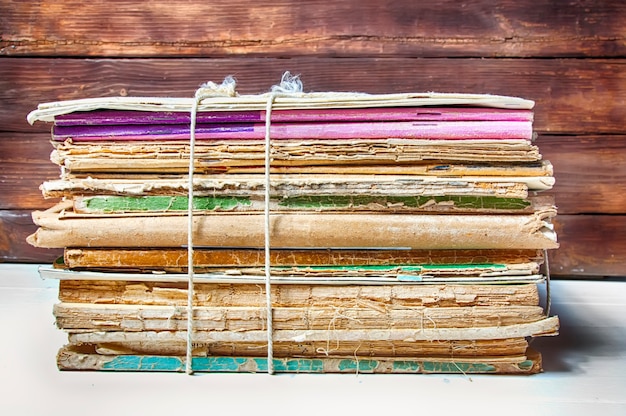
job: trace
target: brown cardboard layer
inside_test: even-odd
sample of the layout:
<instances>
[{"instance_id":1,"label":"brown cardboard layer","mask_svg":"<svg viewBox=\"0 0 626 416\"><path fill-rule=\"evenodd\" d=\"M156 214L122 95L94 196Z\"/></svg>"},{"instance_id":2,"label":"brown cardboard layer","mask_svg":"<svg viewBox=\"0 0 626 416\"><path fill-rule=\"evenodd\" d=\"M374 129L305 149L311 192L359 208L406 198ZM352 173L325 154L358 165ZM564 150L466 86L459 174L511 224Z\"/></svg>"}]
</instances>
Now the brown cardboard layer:
<instances>
[{"instance_id":1,"label":"brown cardboard layer","mask_svg":"<svg viewBox=\"0 0 626 416\"><path fill-rule=\"evenodd\" d=\"M271 215L268 223L272 247L315 248L397 247L419 249L550 249L559 247L550 221L557 213L549 209L528 215L407 215L395 214L383 215L351 214L281 214ZM94 218L62 218L62 208L67 205L61 204L56 209L33 213L33 220L40 228L28 238L29 243L37 247L57 248L74 247L180 247L188 244L188 218L181 216ZM265 232L263 215L229 214L199 215L193 217L193 243L198 246L217 247L264 247Z\"/></svg>"}]
</instances>

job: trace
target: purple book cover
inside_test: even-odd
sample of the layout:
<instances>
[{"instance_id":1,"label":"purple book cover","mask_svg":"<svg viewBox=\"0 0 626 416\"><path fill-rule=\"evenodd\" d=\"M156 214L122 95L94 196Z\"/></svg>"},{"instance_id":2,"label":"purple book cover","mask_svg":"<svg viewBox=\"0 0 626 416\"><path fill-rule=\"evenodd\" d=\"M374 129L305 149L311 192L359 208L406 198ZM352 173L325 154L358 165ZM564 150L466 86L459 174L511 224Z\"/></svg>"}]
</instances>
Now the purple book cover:
<instances>
[{"instance_id":1,"label":"purple book cover","mask_svg":"<svg viewBox=\"0 0 626 416\"><path fill-rule=\"evenodd\" d=\"M417 139L518 139L532 140L532 123L528 121L465 121L443 122L428 121L412 122L397 121L393 122L348 122L272 123L270 131L271 139L379 139L384 138ZM63 141L71 138L74 142L112 140L118 141L188 140L190 135L189 125L182 124L140 125L62 126L54 126L52 138L56 141ZM265 139L265 123L214 123L212 124L197 124L196 129L196 138L202 140Z\"/></svg>"},{"instance_id":2,"label":"purple book cover","mask_svg":"<svg viewBox=\"0 0 626 416\"><path fill-rule=\"evenodd\" d=\"M349 121L532 121L534 113L530 110L513 110L490 108L456 107L397 107L387 108L340 109L278 110L272 111L272 122L326 122ZM139 111L97 110L96 111L71 113L55 117L55 125L60 126L93 125L160 124L190 124L190 114L186 112L161 112ZM197 113L197 123L254 123L265 122L265 111L251 110L249 111L206 111Z\"/></svg>"}]
</instances>

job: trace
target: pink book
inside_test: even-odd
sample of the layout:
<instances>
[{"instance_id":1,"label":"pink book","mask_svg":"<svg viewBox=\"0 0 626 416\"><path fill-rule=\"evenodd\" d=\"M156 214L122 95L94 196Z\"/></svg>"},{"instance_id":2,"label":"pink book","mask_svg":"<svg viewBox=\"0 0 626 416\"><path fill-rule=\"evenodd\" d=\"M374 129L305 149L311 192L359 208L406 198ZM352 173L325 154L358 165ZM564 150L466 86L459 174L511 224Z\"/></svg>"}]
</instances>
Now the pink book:
<instances>
[{"instance_id":1,"label":"pink book","mask_svg":"<svg viewBox=\"0 0 626 416\"><path fill-rule=\"evenodd\" d=\"M517 139L532 140L532 122L528 121L371 121L358 122L295 122L291 123L277 122L271 124L271 138L279 140L290 139L376 139L387 138L410 139ZM188 140L190 135L189 126L184 124L135 124L131 125L53 126L53 140L62 141L71 138L74 142L87 141L153 141ZM265 123L221 123L201 124L196 126L196 140L256 140L265 138Z\"/></svg>"},{"instance_id":2,"label":"pink book","mask_svg":"<svg viewBox=\"0 0 626 416\"><path fill-rule=\"evenodd\" d=\"M271 116L273 122L331 122L362 121L533 121L533 114L532 110L517 110L493 108L457 107L425 107L416 107L341 108L321 109L274 110ZM190 114L185 112L96 110L59 115L55 117L55 125L60 126L101 125L170 124L190 124ZM198 124L213 123L254 123L265 122L266 112L262 110L249 110L245 111L203 111L198 113L196 120Z\"/></svg>"}]
</instances>

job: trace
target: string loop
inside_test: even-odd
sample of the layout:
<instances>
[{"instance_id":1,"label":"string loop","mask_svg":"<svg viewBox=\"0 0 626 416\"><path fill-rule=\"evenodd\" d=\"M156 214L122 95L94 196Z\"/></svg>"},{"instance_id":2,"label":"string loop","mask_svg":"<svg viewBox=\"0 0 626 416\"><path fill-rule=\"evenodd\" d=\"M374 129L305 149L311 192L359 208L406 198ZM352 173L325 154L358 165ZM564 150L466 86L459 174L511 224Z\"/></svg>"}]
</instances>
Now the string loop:
<instances>
[{"instance_id":1,"label":"string loop","mask_svg":"<svg viewBox=\"0 0 626 416\"><path fill-rule=\"evenodd\" d=\"M194 289L193 235L194 187L195 156L196 126L198 106L202 100L209 97L222 96L236 96L236 80L231 76L227 76L221 84L216 84L210 81L201 85L196 91L190 114L190 143L188 175L188 199L187 216L188 220L187 227L187 252L188 256L187 260L188 276L187 319L186 353L185 368L185 372L190 375L193 374L193 367L192 363L194 311L193 307Z\"/></svg>"},{"instance_id":2,"label":"string loop","mask_svg":"<svg viewBox=\"0 0 626 416\"><path fill-rule=\"evenodd\" d=\"M298 76L292 76L288 70L282 75L280 84L272 86L271 91L267 99L265 115L265 164L264 168L265 180L264 228L265 274L266 309L267 331L267 362L268 374L274 374L273 355L273 328L272 311L271 286L270 237L271 228L270 221L270 200L271 182L270 178L271 158L271 118L272 110L276 97L282 95L303 93L303 86Z\"/></svg>"},{"instance_id":3,"label":"string loop","mask_svg":"<svg viewBox=\"0 0 626 416\"><path fill-rule=\"evenodd\" d=\"M231 76L227 76L220 86L210 81L204 84L196 91L190 114L190 150L188 176L188 227L187 231L188 235L187 246L188 257L187 261L188 275L186 362L185 370L187 374L193 374L192 360L194 320L193 315L194 281L193 240L194 182L193 177L195 166L196 121L199 104L205 98L217 96L236 96L236 80ZM274 374L273 357L273 331L271 288L270 235L270 206L271 182L270 178L271 158L271 114L276 97L283 95L303 93L303 85L298 76L294 76L287 70L282 76L280 84L272 86L267 99L265 117L265 201L264 212L266 303L268 350L267 358L268 374Z\"/></svg>"}]
</instances>

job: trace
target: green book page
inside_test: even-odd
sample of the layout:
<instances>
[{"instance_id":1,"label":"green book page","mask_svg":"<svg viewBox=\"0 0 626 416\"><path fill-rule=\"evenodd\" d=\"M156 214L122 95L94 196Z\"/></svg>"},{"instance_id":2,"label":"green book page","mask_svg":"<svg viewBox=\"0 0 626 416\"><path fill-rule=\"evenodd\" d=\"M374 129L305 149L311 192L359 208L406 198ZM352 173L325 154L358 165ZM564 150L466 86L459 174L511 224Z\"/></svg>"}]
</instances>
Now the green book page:
<instances>
[{"instance_id":1,"label":"green book page","mask_svg":"<svg viewBox=\"0 0 626 416\"><path fill-rule=\"evenodd\" d=\"M309 195L272 199L278 209L319 210L352 209L370 209L375 210L401 208L417 209L426 208L437 205L459 209L476 210L522 210L527 208L531 205L530 201L519 198L504 198L489 196L371 196L364 195L347 196L312 196ZM144 196L140 197L118 196L95 196L82 198L80 210L84 212L116 213L121 212L151 212L184 211L188 210L188 196ZM252 209L254 203L249 197L231 196L198 196L193 198L193 206L195 210L214 211L229 211L241 209Z\"/></svg>"}]
</instances>

